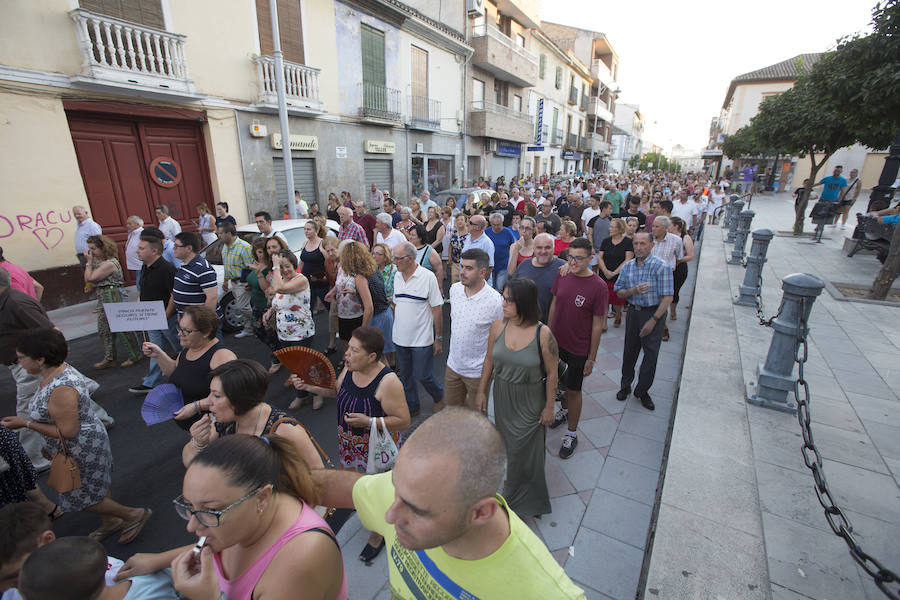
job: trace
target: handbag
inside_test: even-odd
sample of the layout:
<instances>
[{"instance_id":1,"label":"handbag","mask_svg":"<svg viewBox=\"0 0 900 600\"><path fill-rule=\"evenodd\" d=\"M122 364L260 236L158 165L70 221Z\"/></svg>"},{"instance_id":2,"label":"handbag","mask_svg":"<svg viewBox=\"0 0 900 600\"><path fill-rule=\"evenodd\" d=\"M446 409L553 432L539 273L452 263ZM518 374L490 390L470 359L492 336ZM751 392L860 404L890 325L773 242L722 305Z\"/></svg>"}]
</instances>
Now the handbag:
<instances>
[{"instance_id":1,"label":"handbag","mask_svg":"<svg viewBox=\"0 0 900 600\"><path fill-rule=\"evenodd\" d=\"M60 449L53 457L51 461L48 480L48 484L55 490L60 493L65 493L70 492L81 487L81 480L79 468L71 454L69 452L65 441L57 426L57 434L60 445Z\"/></svg>"},{"instance_id":2,"label":"handbag","mask_svg":"<svg viewBox=\"0 0 900 600\"><path fill-rule=\"evenodd\" d=\"M370 427L369 448L366 473L371 474L382 473L393 468L397 457L398 449L385 424L383 417L372 419ZM381 433L378 429L378 424L379 418L381 423Z\"/></svg>"}]
</instances>

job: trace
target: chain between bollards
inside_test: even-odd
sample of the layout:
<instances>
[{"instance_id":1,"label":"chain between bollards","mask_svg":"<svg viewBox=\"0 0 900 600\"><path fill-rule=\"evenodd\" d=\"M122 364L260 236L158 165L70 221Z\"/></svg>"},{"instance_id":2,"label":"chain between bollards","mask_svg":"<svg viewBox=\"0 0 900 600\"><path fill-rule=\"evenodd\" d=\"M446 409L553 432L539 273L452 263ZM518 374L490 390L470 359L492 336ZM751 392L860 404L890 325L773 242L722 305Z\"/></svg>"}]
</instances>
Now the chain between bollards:
<instances>
[{"instance_id":1,"label":"chain between bollards","mask_svg":"<svg viewBox=\"0 0 900 600\"><path fill-rule=\"evenodd\" d=\"M848 547L851 557L872 577L876 586L891 600L900 600L900 580L897 575L874 557L865 552L852 535L853 527L846 515L836 504L828 487L824 471L822 456L814 442L811 426L809 385L804 376L804 365L808 358L806 307L807 298L801 296L797 333L797 350L794 358L798 366L798 376L794 384L794 394L797 405L797 414L803 440L801 451L804 462L813 474L817 498L824 510L825 517L834 534L843 539ZM894 589L889 588L894 583Z\"/></svg>"}]
</instances>

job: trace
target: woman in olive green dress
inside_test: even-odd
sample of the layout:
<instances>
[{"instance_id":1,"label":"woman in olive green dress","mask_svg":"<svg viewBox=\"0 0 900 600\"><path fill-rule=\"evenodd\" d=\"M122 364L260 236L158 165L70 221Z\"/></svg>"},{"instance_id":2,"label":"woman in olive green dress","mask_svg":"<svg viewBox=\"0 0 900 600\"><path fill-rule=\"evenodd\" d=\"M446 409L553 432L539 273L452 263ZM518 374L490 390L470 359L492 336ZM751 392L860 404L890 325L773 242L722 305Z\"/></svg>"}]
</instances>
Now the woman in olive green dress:
<instances>
[{"instance_id":1,"label":"woman in olive green dress","mask_svg":"<svg viewBox=\"0 0 900 600\"><path fill-rule=\"evenodd\" d=\"M488 400L487 390L492 378L495 422L506 444L508 463L503 495L511 508L521 515L536 516L552 512L544 470L545 460L545 426L552 424L557 377L558 347L549 327L541 326L537 287L533 281L514 277L508 281L503 291L503 317L492 324L478 392L477 407L486 413Z\"/></svg>"}]
</instances>

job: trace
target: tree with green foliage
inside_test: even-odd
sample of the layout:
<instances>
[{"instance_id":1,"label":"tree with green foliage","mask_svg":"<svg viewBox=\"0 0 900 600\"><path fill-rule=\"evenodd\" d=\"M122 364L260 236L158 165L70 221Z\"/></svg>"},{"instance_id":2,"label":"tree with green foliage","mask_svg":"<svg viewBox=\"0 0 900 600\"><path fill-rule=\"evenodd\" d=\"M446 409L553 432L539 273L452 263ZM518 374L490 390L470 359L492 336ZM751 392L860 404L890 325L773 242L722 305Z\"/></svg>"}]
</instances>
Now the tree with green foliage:
<instances>
[{"instance_id":1,"label":"tree with green foliage","mask_svg":"<svg viewBox=\"0 0 900 600\"><path fill-rule=\"evenodd\" d=\"M667 157L657 152L649 152L640 157L639 166L640 170L659 170L665 172L673 172L680 171L682 167L674 161L670 161Z\"/></svg>"}]
</instances>

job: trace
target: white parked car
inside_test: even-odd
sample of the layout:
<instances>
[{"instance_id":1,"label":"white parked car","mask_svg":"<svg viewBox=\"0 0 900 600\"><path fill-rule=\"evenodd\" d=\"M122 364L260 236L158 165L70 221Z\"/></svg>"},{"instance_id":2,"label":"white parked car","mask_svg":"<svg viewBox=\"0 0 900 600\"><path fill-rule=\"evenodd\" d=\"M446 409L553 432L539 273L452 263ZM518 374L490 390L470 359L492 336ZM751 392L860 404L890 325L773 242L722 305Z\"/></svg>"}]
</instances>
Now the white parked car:
<instances>
[{"instance_id":1,"label":"white parked car","mask_svg":"<svg viewBox=\"0 0 900 600\"><path fill-rule=\"evenodd\" d=\"M217 240L204 248L200 254L206 258L216 272L218 287L218 305L222 308L223 320L223 332L228 333L238 330L242 325L242 317L237 311L232 309L233 297L231 291L223 292L222 285L224 278L224 269L221 256L221 241ZM276 220L272 222L272 230L281 233L290 248L299 259L303 247L307 240L304 228L309 219L291 219L289 220ZM255 222L237 227L238 236L251 244L261 235ZM329 236L336 236L339 229L339 224L332 220L327 220L326 227Z\"/></svg>"}]
</instances>

